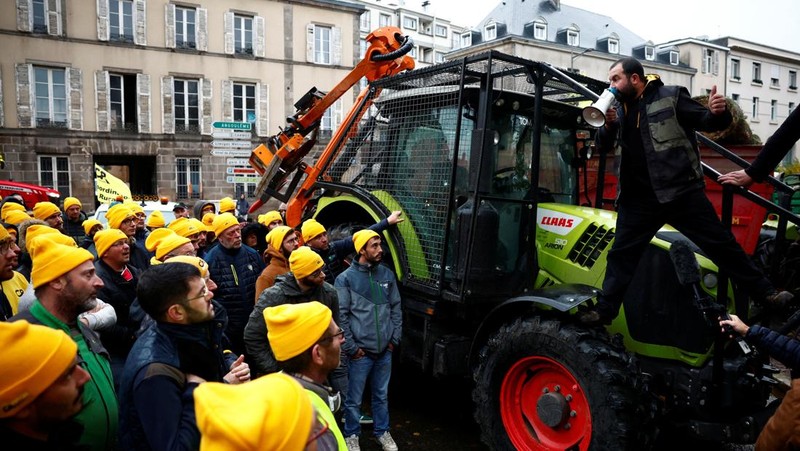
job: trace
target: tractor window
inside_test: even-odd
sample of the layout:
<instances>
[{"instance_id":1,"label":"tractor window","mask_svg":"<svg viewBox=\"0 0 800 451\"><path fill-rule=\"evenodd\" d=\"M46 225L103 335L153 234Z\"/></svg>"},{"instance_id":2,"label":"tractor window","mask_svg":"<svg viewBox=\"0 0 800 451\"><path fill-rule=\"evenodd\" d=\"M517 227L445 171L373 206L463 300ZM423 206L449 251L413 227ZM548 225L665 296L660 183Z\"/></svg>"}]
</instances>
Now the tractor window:
<instances>
[{"instance_id":1,"label":"tractor window","mask_svg":"<svg viewBox=\"0 0 800 451\"><path fill-rule=\"evenodd\" d=\"M572 204L576 203L575 194L575 178L572 163L576 149L575 134L573 130L545 126L542 133L541 142L541 157L539 173L539 184L540 190L547 190L546 194L552 196L551 200L559 203Z\"/></svg>"}]
</instances>

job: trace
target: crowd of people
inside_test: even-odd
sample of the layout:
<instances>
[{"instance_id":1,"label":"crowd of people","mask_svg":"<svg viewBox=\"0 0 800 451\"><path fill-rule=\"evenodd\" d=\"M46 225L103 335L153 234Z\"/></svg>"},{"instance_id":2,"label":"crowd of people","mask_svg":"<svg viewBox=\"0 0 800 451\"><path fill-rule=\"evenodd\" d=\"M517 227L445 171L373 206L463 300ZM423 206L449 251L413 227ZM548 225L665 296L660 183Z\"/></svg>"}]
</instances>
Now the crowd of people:
<instances>
[{"instance_id":1,"label":"crowd of people","mask_svg":"<svg viewBox=\"0 0 800 451\"><path fill-rule=\"evenodd\" d=\"M138 202L112 202L106 213L107 224L87 217L79 200L68 196L61 205L40 201L29 210L20 197L10 196L0 203L0 337L5 347L0 360L0 432L8 449L115 450L229 449L234 450L359 450L360 424L367 416L361 413L362 393L370 378L375 437L385 451L398 450L389 430L388 393L392 350L400 343L402 323L397 283L392 272L380 264L382 253L380 233L401 220L400 211L351 237L329 243L325 226L312 219L296 230L284 225L282 211L271 211L245 222L246 200L221 199L218 213L214 202L175 203L175 219L167 224L160 210L147 216Z\"/></svg>"}]
</instances>

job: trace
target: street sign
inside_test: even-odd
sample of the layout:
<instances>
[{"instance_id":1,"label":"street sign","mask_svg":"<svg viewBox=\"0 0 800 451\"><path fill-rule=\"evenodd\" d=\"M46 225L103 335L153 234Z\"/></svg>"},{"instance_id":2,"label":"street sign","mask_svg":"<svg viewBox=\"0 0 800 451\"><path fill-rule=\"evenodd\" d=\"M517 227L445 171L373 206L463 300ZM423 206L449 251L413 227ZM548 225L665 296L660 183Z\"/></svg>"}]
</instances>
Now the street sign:
<instances>
[{"instance_id":1,"label":"street sign","mask_svg":"<svg viewBox=\"0 0 800 451\"><path fill-rule=\"evenodd\" d=\"M228 174L239 175L255 175L256 173L255 169L251 168L235 167L227 167L226 169L226 173Z\"/></svg>"},{"instance_id":2,"label":"street sign","mask_svg":"<svg viewBox=\"0 0 800 451\"><path fill-rule=\"evenodd\" d=\"M211 142L212 147L217 148L242 148L251 149L255 146L249 141L225 141L215 140Z\"/></svg>"},{"instance_id":3,"label":"street sign","mask_svg":"<svg viewBox=\"0 0 800 451\"><path fill-rule=\"evenodd\" d=\"M219 129L238 130L251 130L252 126L250 123L242 122L213 122L212 125L215 128Z\"/></svg>"},{"instance_id":4,"label":"street sign","mask_svg":"<svg viewBox=\"0 0 800 451\"><path fill-rule=\"evenodd\" d=\"M228 158L226 161L227 165L232 166L248 166L249 164L249 159L243 158L245 159L239 158Z\"/></svg>"},{"instance_id":5,"label":"street sign","mask_svg":"<svg viewBox=\"0 0 800 451\"><path fill-rule=\"evenodd\" d=\"M228 149L212 148L211 153L212 156L229 157L249 157L252 151L245 149Z\"/></svg>"},{"instance_id":6,"label":"street sign","mask_svg":"<svg viewBox=\"0 0 800 451\"><path fill-rule=\"evenodd\" d=\"M256 176L230 176L230 175L226 177L226 183L249 183L256 184L260 182L260 177Z\"/></svg>"},{"instance_id":7,"label":"street sign","mask_svg":"<svg viewBox=\"0 0 800 451\"><path fill-rule=\"evenodd\" d=\"M214 139L225 139L246 140L250 140L252 136L249 131L244 132L240 131L226 130L215 130L211 132Z\"/></svg>"}]
</instances>

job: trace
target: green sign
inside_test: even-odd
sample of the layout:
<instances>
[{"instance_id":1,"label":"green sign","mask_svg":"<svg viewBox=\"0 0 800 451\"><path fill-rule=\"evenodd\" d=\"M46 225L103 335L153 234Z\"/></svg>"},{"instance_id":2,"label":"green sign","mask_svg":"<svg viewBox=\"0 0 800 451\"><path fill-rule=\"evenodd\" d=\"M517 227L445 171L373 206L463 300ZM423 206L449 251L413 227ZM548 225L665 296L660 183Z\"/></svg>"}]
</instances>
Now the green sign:
<instances>
[{"instance_id":1,"label":"green sign","mask_svg":"<svg viewBox=\"0 0 800 451\"><path fill-rule=\"evenodd\" d=\"M251 130L251 124L243 122L213 122L212 126L218 129L241 130Z\"/></svg>"}]
</instances>

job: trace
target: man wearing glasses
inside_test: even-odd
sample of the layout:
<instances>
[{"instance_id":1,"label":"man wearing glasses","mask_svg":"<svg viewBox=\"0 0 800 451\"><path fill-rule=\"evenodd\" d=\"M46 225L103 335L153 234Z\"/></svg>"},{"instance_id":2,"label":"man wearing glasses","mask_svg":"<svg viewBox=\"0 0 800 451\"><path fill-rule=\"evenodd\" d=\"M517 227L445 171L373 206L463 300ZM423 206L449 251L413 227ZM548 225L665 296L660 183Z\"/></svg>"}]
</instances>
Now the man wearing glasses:
<instances>
[{"instance_id":1,"label":"man wearing glasses","mask_svg":"<svg viewBox=\"0 0 800 451\"><path fill-rule=\"evenodd\" d=\"M196 424L192 394L199 384L209 381L237 384L250 380L249 367L233 354L223 352L225 346L223 333L226 320L223 309L212 301L214 284L210 279L205 281L208 274L206 262L196 257L175 257L175 259L194 259L194 263L166 261L143 272L137 288L138 300L141 307L155 322L137 339L126 362L120 386L120 449L139 450L198 449L200 437Z\"/></svg>"},{"instance_id":2,"label":"man wearing glasses","mask_svg":"<svg viewBox=\"0 0 800 451\"><path fill-rule=\"evenodd\" d=\"M334 320L330 309L319 302L313 301L299 304L286 304L265 309L263 314L267 325L269 341L279 366L283 372L292 376L305 388L316 410L323 418L335 438L340 451L347 451L346 443L333 415L341 408L341 395L326 384L329 374L339 366L341 345L344 340L344 333Z\"/></svg>"}]
</instances>

